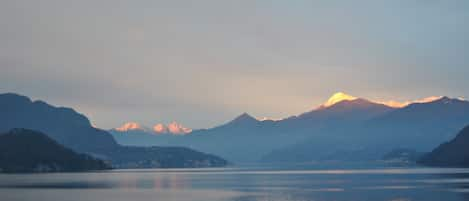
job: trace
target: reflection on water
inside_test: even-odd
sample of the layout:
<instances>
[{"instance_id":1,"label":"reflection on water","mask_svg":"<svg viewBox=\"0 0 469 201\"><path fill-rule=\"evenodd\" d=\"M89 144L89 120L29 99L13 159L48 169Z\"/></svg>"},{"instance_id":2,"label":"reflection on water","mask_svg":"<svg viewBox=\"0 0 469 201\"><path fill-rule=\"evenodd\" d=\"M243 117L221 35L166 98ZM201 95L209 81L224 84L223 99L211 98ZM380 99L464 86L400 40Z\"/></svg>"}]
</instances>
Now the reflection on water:
<instances>
[{"instance_id":1,"label":"reflection on water","mask_svg":"<svg viewBox=\"0 0 469 201\"><path fill-rule=\"evenodd\" d=\"M356 169L291 169L269 168L183 169L159 170L152 169L140 170L121 170L87 173L29 174L0 174L0 200L48 200L68 200L72 201L105 200L119 201L129 200L198 201L259 201L270 200L275 201L304 200L327 201L331 200L340 201L411 201L415 200L430 201L460 201L469 200L469 169L459 169L415 168L378 168Z\"/></svg>"},{"instance_id":2,"label":"reflection on water","mask_svg":"<svg viewBox=\"0 0 469 201\"><path fill-rule=\"evenodd\" d=\"M119 188L126 188L149 189L172 189L176 190L180 189L189 188L191 183L189 177L183 177L179 175L171 175L173 174L166 175L162 175L156 174L152 175L146 173L144 177L135 177L134 174L123 173L117 181L116 180L112 187Z\"/></svg>"}]
</instances>

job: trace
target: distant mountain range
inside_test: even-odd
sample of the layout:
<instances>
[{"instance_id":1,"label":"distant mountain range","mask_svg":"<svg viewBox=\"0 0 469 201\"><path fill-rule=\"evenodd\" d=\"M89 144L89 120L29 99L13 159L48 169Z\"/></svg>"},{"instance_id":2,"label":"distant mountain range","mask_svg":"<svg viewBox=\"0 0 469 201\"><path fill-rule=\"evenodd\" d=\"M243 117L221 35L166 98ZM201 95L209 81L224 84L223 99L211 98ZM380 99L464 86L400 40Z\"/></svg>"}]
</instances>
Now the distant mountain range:
<instances>
[{"instance_id":1,"label":"distant mountain range","mask_svg":"<svg viewBox=\"0 0 469 201\"><path fill-rule=\"evenodd\" d=\"M174 121L167 125L160 123L156 124L151 128L149 128L138 123L134 122L129 122L125 123L121 126L114 129L111 129L111 131L120 132L141 132L149 134L155 134L157 135L162 134L183 135L190 134L192 131L192 129L186 127Z\"/></svg>"},{"instance_id":2,"label":"distant mountain range","mask_svg":"<svg viewBox=\"0 0 469 201\"><path fill-rule=\"evenodd\" d=\"M379 158L385 153L396 148L402 147L414 149L420 152L426 152L431 150L439 144L453 138L455 134L460 128L465 126L469 121L469 102L462 100L443 97L426 103L414 103L401 108L395 108L376 115L372 115L350 124L346 121L339 122L335 121L331 124L326 125L323 130L315 132L325 134L322 139L318 137L312 137L306 140L284 148L276 150L264 157L263 160L270 161L286 161L295 160L307 161L324 159L337 160L367 160ZM350 101L344 101L344 104L349 105ZM338 113L344 117L348 115ZM358 119L354 117L352 121Z\"/></svg>"},{"instance_id":3,"label":"distant mountain range","mask_svg":"<svg viewBox=\"0 0 469 201\"><path fill-rule=\"evenodd\" d=\"M134 168L147 167L215 167L227 165L227 161L216 156L200 152L185 148L175 147L147 147L125 146L116 143L113 137L106 131L93 127L85 116L76 112L72 108L56 107L52 106L42 101L32 101L27 97L10 93L0 94L0 132L6 132L14 128L22 128L35 130L44 133L60 144L77 152L81 153L85 153L101 159L111 161L114 167L130 167Z\"/></svg>"},{"instance_id":4,"label":"distant mountain range","mask_svg":"<svg viewBox=\"0 0 469 201\"><path fill-rule=\"evenodd\" d=\"M99 160L84 154L79 154L59 144L44 134L36 131L24 129L13 129L8 132L0 134L0 172L14 173L15 172L62 172L66 171L71 172L93 170L101 170L110 169L110 166Z\"/></svg>"},{"instance_id":5,"label":"distant mountain range","mask_svg":"<svg viewBox=\"0 0 469 201\"><path fill-rule=\"evenodd\" d=\"M389 101L384 102L367 100L342 93L336 93L327 102L312 110L299 115L275 121L271 120L261 121L245 113L222 125L208 129L193 130L190 135L179 136L167 135L149 135L143 131L138 133L110 131L120 144L149 146L156 145L186 146L199 150L219 155L235 162L256 162L260 160L267 162L305 162L317 160L370 160L379 159L386 153L396 148L410 148L420 152L429 151L441 143L453 138L458 130L469 123L469 102L459 98L437 97L431 97L420 100L403 102Z\"/></svg>"}]
</instances>

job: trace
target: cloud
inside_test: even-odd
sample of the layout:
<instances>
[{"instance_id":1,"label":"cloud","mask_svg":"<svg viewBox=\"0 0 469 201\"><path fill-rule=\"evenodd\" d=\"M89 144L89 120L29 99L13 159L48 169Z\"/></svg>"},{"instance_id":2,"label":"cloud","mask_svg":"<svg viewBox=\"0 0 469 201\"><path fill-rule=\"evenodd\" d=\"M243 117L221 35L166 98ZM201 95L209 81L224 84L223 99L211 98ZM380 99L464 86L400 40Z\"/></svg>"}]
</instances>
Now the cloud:
<instances>
[{"instance_id":1,"label":"cloud","mask_svg":"<svg viewBox=\"0 0 469 201\"><path fill-rule=\"evenodd\" d=\"M331 91L344 90L362 96L377 99L395 98L399 100L409 100L434 94L453 96L468 95L466 76L469 72L466 54L469 50L468 29L465 25L469 21L468 4L464 2L393 2L367 1L363 4L326 1L302 2L262 1L235 1L231 2L203 1L195 3L171 1L86 1L19 0L2 2L0 6L0 45L0 90L20 93L60 105L73 107L89 116L96 126L109 128L127 118L148 125L153 123L155 111L166 119L178 119L192 128L211 127L247 110L256 116L284 117L308 111L311 104L318 105ZM187 113L199 115L195 119Z\"/></svg>"}]
</instances>

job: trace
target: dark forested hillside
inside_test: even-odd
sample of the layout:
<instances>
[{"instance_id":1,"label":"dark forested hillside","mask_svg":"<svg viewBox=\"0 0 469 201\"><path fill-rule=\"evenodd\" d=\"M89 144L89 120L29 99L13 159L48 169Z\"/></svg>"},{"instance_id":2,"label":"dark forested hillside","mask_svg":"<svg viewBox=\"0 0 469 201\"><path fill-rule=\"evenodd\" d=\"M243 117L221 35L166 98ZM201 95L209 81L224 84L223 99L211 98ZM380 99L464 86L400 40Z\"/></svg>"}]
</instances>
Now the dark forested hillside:
<instances>
[{"instance_id":1,"label":"dark forested hillside","mask_svg":"<svg viewBox=\"0 0 469 201\"><path fill-rule=\"evenodd\" d=\"M216 156L211 155L184 148L170 147L128 147L117 144L113 137L106 131L93 127L88 119L83 115L70 108L56 107L48 104L42 101L32 101L27 97L10 93L5 94L0 94L0 132L5 132L14 128L25 128L40 131L64 146L80 153L85 153L104 160L112 162L113 166L122 168L129 167L135 168L144 167L204 167L223 166L227 164L227 161Z\"/></svg>"},{"instance_id":2,"label":"dark forested hillside","mask_svg":"<svg viewBox=\"0 0 469 201\"><path fill-rule=\"evenodd\" d=\"M96 159L84 154L79 154L59 144L44 134L36 131L24 129L14 129L6 133L0 134L0 172L50 172L73 171L100 170L109 169L109 165L100 160Z\"/></svg>"},{"instance_id":3,"label":"dark forested hillside","mask_svg":"<svg viewBox=\"0 0 469 201\"><path fill-rule=\"evenodd\" d=\"M434 166L462 167L469 167L469 126L467 126L461 130L455 138L448 142L443 143L431 152L423 156L418 162L425 165Z\"/></svg>"}]
</instances>

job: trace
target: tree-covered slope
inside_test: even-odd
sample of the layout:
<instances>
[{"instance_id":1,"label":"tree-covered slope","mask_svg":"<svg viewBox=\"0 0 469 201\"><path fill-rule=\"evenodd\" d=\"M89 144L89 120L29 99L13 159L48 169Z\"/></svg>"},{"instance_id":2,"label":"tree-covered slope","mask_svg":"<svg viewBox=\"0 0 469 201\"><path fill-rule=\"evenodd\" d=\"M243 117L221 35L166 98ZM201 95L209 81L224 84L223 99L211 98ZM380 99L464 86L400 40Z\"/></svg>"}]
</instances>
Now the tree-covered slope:
<instances>
[{"instance_id":1,"label":"tree-covered slope","mask_svg":"<svg viewBox=\"0 0 469 201\"><path fill-rule=\"evenodd\" d=\"M100 160L96 159L84 154L79 154L59 144L44 134L36 131L24 129L13 129L6 133L0 134L0 172L51 172L74 171L100 170L105 169L110 169L109 165Z\"/></svg>"},{"instance_id":2,"label":"tree-covered slope","mask_svg":"<svg viewBox=\"0 0 469 201\"><path fill-rule=\"evenodd\" d=\"M70 108L58 107L53 106L41 101L33 101L27 97L11 93L0 94L0 132L6 132L11 129L16 128L23 128L40 131L60 144L79 153L85 153L100 159L111 162L114 167L125 168L129 167L134 168L172 168L195 167L217 167L227 165L227 161L216 156L203 153L191 149L176 147L147 147L125 146L116 143L114 139L107 131L93 127L87 117Z\"/></svg>"},{"instance_id":3,"label":"tree-covered slope","mask_svg":"<svg viewBox=\"0 0 469 201\"><path fill-rule=\"evenodd\" d=\"M467 126L461 130L455 138L448 142L442 144L435 149L429 153L423 156L418 162L425 165L434 166L460 167L469 167L469 126Z\"/></svg>"}]
</instances>

